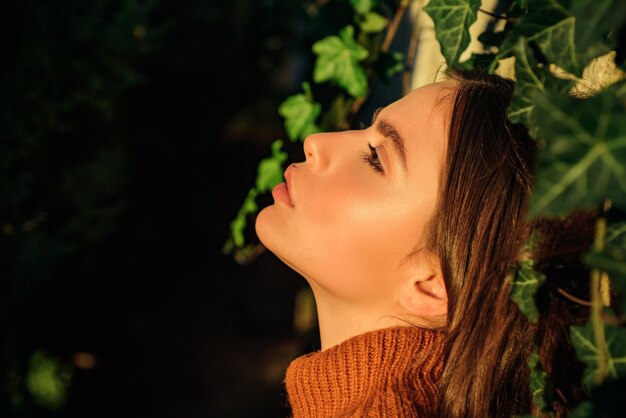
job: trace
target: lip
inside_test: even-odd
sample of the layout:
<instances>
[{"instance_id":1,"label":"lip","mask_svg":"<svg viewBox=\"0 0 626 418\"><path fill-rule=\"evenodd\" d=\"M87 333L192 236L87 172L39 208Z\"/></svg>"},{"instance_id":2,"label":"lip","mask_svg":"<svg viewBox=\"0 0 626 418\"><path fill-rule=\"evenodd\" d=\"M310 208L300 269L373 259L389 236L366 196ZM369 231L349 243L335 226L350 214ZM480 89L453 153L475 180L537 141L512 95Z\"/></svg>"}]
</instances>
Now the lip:
<instances>
[{"instance_id":1,"label":"lip","mask_svg":"<svg viewBox=\"0 0 626 418\"><path fill-rule=\"evenodd\" d=\"M293 169L291 165L286 169L284 175L286 182L281 182L274 186L272 190L272 195L275 201L276 202L280 201L286 203L290 207L294 207L290 194L289 189L289 185L291 182L291 175Z\"/></svg>"},{"instance_id":2,"label":"lip","mask_svg":"<svg viewBox=\"0 0 626 418\"><path fill-rule=\"evenodd\" d=\"M276 203L280 201L285 203L291 207L293 207L289 193L287 184L284 182L279 182L272 190L272 195Z\"/></svg>"}]
</instances>

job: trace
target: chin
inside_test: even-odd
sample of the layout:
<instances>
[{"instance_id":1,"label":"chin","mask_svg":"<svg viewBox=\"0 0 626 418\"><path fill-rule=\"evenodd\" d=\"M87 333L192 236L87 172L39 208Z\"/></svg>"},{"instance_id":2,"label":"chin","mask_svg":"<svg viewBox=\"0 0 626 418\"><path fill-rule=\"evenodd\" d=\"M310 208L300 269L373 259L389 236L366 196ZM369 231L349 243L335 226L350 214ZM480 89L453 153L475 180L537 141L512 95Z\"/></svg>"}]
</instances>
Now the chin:
<instances>
[{"instance_id":1,"label":"chin","mask_svg":"<svg viewBox=\"0 0 626 418\"><path fill-rule=\"evenodd\" d=\"M282 248L288 245L285 235L285 227L284 222L281 221L272 204L259 212L255 220L255 232L260 241L267 249L276 254L280 253Z\"/></svg>"},{"instance_id":2,"label":"chin","mask_svg":"<svg viewBox=\"0 0 626 418\"><path fill-rule=\"evenodd\" d=\"M289 239L289 235L285 236L285 225L279 222L275 215L272 206L268 206L259 212L255 221L255 228L256 234L262 244L285 264L299 274L304 275L297 266L298 263L293 263L294 256L297 260L297 254L293 252L298 244L293 242Z\"/></svg>"}]
</instances>

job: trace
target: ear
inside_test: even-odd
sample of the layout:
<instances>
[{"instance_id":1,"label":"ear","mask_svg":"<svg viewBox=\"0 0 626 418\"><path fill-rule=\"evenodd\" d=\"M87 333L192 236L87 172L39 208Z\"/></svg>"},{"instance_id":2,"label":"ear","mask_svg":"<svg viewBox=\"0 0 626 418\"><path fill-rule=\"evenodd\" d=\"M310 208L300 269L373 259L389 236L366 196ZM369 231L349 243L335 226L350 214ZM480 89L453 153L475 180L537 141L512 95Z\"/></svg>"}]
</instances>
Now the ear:
<instances>
[{"instance_id":1,"label":"ear","mask_svg":"<svg viewBox=\"0 0 626 418\"><path fill-rule=\"evenodd\" d=\"M447 293L440 265L438 258L431 253L424 250L420 255L415 255L408 268L404 283L401 284L399 299L401 306L410 314L418 317L425 318L441 317L447 315Z\"/></svg>"}]
</instances>

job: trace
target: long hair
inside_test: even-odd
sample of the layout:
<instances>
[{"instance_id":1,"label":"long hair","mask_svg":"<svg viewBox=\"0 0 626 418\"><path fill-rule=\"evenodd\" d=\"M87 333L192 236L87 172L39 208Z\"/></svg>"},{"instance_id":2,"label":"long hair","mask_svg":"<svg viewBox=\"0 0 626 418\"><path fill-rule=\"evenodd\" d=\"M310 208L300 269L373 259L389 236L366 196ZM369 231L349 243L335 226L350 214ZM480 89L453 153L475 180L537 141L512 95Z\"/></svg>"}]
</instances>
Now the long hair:
<instances>
[{"instance_id":1,"label":"long hair","mask_svg":"<svg viewBox=\"0 0 626 418\"><path fill-rule=\"evenodd\" d=\"M559 289L586 299L588 271L579 257L592 244L593 220L598 214L598 210L576 210L566 217L527 219L527 212L534 181L534 170L538 151L537 144L523 124L513 124L508 120L507 111L515 85L514 81L485 71L449 68L444 75L456 81L446 157L442 170L437 208L429 223L429 248L439 256L448 296L448 312L444 350L444 369L440 380L437 417L509 417L533 412L528 361L534 346L538 347L541 364L548 373L556 396L552 406L560 416L575 406L586 394L581 383L582 369L569 340L568 326L585 320L589 308L573 303L554 290ZM520 247L533 231L540 232L541 241L532 256L536 267L547 275L547 284L540 289L540 319L536 324L529 321L510 298L510 288L505 278L511 266L520 256Z\"/></svg>"}]
</instances>

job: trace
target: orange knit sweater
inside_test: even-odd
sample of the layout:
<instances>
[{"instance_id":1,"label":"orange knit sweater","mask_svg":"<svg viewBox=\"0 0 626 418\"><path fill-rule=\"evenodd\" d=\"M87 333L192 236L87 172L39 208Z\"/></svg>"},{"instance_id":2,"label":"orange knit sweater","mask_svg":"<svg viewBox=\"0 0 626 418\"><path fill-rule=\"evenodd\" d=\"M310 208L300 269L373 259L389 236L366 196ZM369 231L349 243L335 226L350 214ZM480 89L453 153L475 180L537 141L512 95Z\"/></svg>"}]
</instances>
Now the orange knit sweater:
<instances>
[{"instance_id":1,"label":"orange knit sweater","mask_svg":"<svg viewBox=\"0 0 626 418\"><path fill-rule=\"evenodd\" d=\"M285 384L293 418L391 417L396 418L432 417L436 399L437 389L436 384L441 374L443 365L442 358L443 336L441 332L414 327L402 326L380 329L353 337L333 347L302 356L292 361L287 370Z\"/></svg>"}]
</instances>

